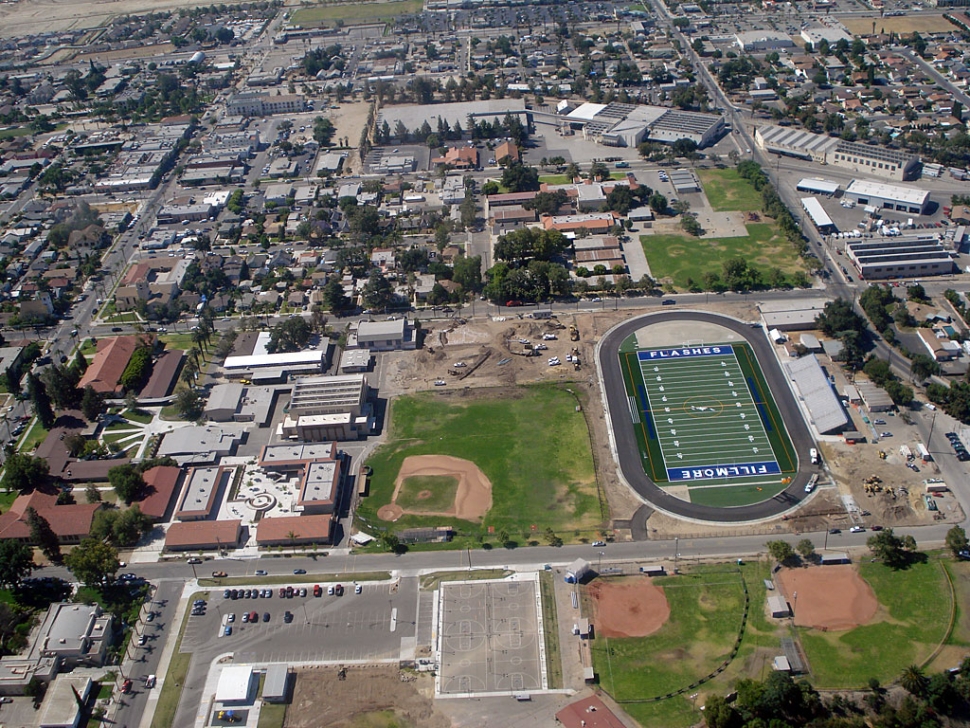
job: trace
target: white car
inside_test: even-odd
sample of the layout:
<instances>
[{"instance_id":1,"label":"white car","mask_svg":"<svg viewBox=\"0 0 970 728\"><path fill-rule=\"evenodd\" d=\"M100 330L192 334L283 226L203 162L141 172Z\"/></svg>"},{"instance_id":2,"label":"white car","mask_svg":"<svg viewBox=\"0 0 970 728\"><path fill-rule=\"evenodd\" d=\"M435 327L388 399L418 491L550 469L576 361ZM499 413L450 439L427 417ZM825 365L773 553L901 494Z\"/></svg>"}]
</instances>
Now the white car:
<instances>
[{"instance_id":1,"label":"white car","mask_svg":"<svg viewBox=\"0 0 970 728\"><path fill-rule=\"evenodd\" d=\"M556 340L557 336L551 333L550 333L543 334L543 339L546 340Z\"/></svg>"},{"instance_id":2,"label":"white car","mask_svg":"<svg viewBox=\"0 0 970 728\"><path fill-rule=\"evenodd\" d=\"M446 384L447 383L443 380L439 379L434 381L434 386L445 386Z\"/></svg>"},{"instance_id":3,"label":"white car","mask_svg":"<svg viewBox=\"0 0 970 728\"><path fill-rule=\"evenodd\" d=\"M453 364L454 369L455 368L462 368L467 367L466 363L462 361L460 361Z\"/></svg>"},{"instance_id":4,"label":"white car","mask_svg":"<svg viewBox=\"0 0 970 728\"><path fill-rule=\"evenodd\" d=\"M561 361L556 357L555 357L548 359L548 364L551 368L553 366L557 366L561 365Z\"/></svg>"},{"instance_id":5,"label":"white car","mask_svg":"<svg viewBox=\"0 0 970 728\"><path fill-rule=\"evenodd\" d=\"M852 526L854 527L850 528L850 533L861 533L865 531L865 528L861 526Z\"/></svg>"}]
</instances>

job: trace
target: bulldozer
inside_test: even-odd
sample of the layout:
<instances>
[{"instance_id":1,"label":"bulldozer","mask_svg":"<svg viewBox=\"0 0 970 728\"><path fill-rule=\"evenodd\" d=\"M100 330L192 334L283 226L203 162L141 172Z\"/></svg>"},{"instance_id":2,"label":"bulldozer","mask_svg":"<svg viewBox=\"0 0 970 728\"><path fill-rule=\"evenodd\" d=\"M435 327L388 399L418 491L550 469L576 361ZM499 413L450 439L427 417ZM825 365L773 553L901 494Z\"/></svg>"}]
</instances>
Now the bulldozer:
<instances>
[{"instance_id":1,"label":"bulldozer","mask_svg":"<svg viewBox=\"0 0 970 728\"><path fill-rule=\"evenodd\" d=\"M578 329L574 324L570 324L569 329L569 337L571 341L579 341L580 337Z\"/></svg>"}]
</instances>

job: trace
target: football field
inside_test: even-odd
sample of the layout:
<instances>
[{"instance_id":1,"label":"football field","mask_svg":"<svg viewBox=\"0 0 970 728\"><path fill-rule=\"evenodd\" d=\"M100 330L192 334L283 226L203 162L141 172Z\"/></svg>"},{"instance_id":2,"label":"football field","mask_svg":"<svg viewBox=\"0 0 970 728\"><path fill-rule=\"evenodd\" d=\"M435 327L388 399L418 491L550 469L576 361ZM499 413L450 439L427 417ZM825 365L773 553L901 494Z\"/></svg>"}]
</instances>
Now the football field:
<instances>
[{"instance_id":1,"label":"football field","mask_svg":"<svg viewBox=\"0 0 970 728\"><path fill-rule=\"evenodd\" d=\"M655 483L692 502L721 506L744 505L770 498L785 489L798 464L788 434L753 353L746 344L707 344L672 348L623 350L620 355L632 425L636 430L644 471Z\"/></svg>"}]
</instances>

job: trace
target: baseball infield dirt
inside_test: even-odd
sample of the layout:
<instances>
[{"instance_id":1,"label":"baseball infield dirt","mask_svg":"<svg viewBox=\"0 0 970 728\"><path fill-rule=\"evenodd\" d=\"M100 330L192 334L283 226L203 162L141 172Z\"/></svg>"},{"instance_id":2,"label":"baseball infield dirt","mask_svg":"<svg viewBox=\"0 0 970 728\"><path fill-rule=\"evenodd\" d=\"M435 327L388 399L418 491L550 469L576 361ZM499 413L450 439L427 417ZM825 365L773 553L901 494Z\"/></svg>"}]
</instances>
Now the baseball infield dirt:
<instances>
[{"instance_id":1,"label":"baseball infield dirt","mask_svg":"<svg viewBox=\"0 0 970 728\"><path fill-rule=\"evenodd\" d=\"M669 619L670 609L663 590L646 577L634 577L625 579L595 580L589 585L588 590L594 604L593 627L598 636L619 638L624 637L641 637L649 635L660 629Z\"/></svg>"},{"instance_id":2,"label":"baseball infield dirt","mask_svg":"<svg viewBox=\"0 0 970 728\"><path fill-rule=\"evenodd\" d=\"M790 569L784 569L777 574L775 579L793 610L796 625L831 631L847 630L869 623L876 614L879 604L869 584L862 578L852 564L842 564Z\"/></svg>"},{"instance_id":3,"label":"baseball infield dirt","mask_svg":"<svg viewBox=\"0 0 970 728\"><path fill-rule=\"evenodd\" d=\"M440 513L431 513L424 511L413 515L429 515L452 516L463 520L476 521L481 519L492 506L492 487L490 481L474 463L464 459L440 455L420 455L405 458L395 481L395 488L392 503L379 509L378 515L382 520L393 521L410 512L401 508L395 501L406 478L417 476L446 476L455 478L458 482L455 500L452 508Z\"/></svg>"}]
</instances>

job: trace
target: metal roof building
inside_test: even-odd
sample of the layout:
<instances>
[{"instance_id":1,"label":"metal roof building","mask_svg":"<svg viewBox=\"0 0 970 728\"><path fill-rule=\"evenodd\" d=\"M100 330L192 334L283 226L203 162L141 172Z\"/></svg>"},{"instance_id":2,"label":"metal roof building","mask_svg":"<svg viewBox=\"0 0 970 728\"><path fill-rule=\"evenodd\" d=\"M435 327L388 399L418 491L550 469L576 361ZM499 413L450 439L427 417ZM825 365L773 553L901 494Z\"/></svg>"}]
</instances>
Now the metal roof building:
<instances>
[{"instance_id":1,"label":"metal roof building","mask_svg":"<svg viewBox=\"0 0 970 728\"><path fill-rule=\"evenodd\" d=\"M800 200L803 208L806 212L819 232L825 235L836 230L835 225L816 198L812 197L807 197Z\"/></svg>"},{"instance_id":2,"label":"metal roof building","mask_svg":"<svg viewBox=\"0 0 970 728\"><path fill-rule=\"evenodd\" d=\"M839 184L833 181L817 178L803 178L798 183L796 187L796 191L833 196L841 189Z\"/></svg>"},{"instance_id":3,"label":"metal roof building","mask_svg":"<svg viewBox=\"0 0 970 728\"><path fill-rule=\"evenodd\" d=\"M758 307L765 325L769 330L777 328L782 331L811 330L815 328L815 319L824 309L827 299L800 297L794 297L784 300L759 302Z\"/></svg>"},{"instance_id":4,"label":"metal roof building","mask_svg":"<svg viewBox=\"0 0 970 728\"><path fill-rule=\"evenodd\" d=\"M924 214L930 200L930 192L912 187L888 184L856 179L849 184L845 192L845 197L860 204L911 214Z\"/></svg>"},{"instance_id":5,"label":"metal roof building","mask_svg":"<svg viewBox=\"0 0 970 728\"><path fill-rule=\"evenodd\" d=\"M253 670L251 666L241 665L224 666L219 679L215 695L215 701L223 703L240 703L248 701L252 687Z\"/></svg>"},{"instance_id":6,"label":"metal roof building","mask_svg":"<svg viewBox=\"0 0 970 728\"><path fill-rule=\"evenodd\" d=\"M277 663L269 666L266 671L262 692L262 699L267 702L279 703L288 701L290 678L290 673L286 665Z\"/></svg>"},{"instance_id":7,"label":"metal roof building","mask_svg":"<svg viewBox=\"0 0 970 728\"><path fill-rule=\"evenodd\" d=\"M846 255L865 280L951 274L954 268L953 259L935 234L919 234L881 239L869 239L846 243Z\"/></svg>"},{"instance_id":8,"label":"metal roof building","mask_svg":"<svg viewBox=\"0 0 970 728\"><path fill-rule=\"evenodd\" d=\"M834 433L845 429L849 424L849 419L831 386L816 356L812 354L783 364L794 385L800 400L808 411L811 422L820 434Z\"/></svg>"}]
</instances>

